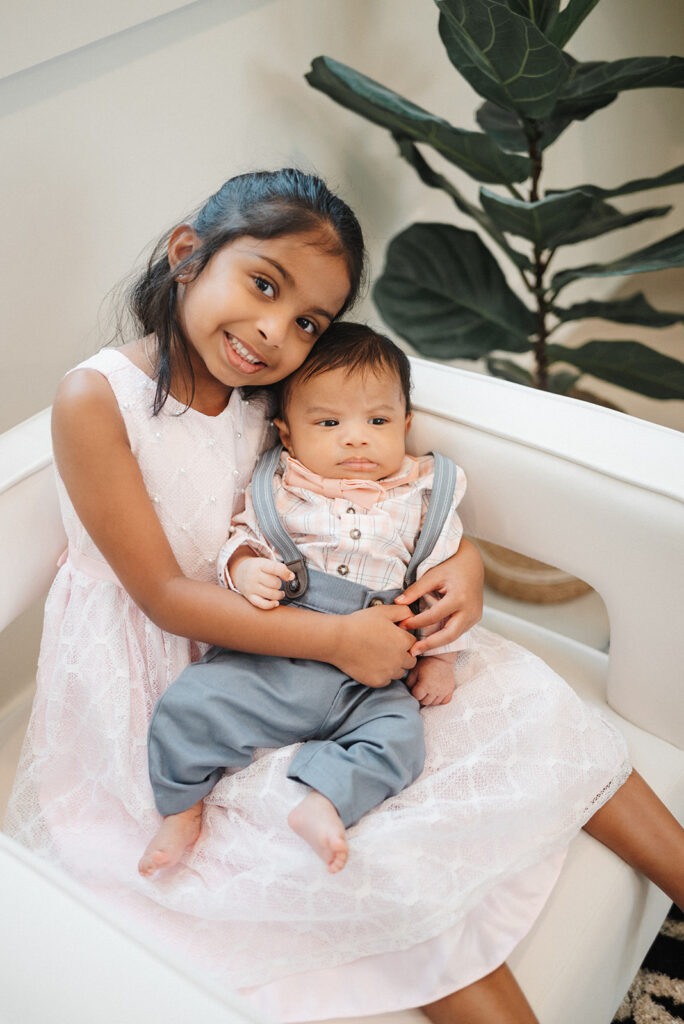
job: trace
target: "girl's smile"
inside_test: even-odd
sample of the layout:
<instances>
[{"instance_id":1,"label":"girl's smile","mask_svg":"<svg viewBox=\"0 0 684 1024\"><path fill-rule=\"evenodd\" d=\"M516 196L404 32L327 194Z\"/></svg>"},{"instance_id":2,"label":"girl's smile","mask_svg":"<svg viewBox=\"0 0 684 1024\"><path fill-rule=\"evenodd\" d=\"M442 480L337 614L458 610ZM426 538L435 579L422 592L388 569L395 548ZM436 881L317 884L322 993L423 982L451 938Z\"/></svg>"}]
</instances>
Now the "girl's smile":
<instances>
[{"instance_id":1,"label":"girl's smile","mask_svg":"<svg viewBox=\"0 0 684 1024\"><path fill-rule=\"evenodd\" d=\"M261 240L244 236L218 250L195 279L179 284L177 304L181 323L187 338L196 381L198 402L204 393L222 392L226 398L230 389L247 384L270 384L283 378L299 366L320 334L327 328L347 298L350 284L344 256L329 252L331 238L324 230ZM187 224L174 231L169 244L169 259L172 267L192 254L198 245L197 235Z\"/></svg>"},{"instance_id":2,"label":"girl's smile","mask_svg":"<svg viewBox=\"0 0 684 1024\"><path fill-rule=\"evenodd\" d=\"M234 367L242 372L248 373L252 373L256 372L267 365L265 361L258 356L255 352L238 339L233 337L228 332L224 332L226 343L226 352L228 360Z\"/></svg>"}]
</instances>

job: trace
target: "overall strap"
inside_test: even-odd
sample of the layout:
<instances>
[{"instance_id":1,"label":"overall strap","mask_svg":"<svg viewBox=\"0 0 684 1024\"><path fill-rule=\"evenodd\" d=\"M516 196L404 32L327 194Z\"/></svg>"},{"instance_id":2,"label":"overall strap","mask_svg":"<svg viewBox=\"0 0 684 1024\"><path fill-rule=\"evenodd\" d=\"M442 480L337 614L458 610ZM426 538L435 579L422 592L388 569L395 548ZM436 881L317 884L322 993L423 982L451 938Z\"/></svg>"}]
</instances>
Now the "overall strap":
<instances>
[{"instance_id":1,"label":"overall strap","mask_svg":"<svg viewBox=\"0 0 684 1024\"><path fill-rule=\"evenodd\" d=\"M415 581L418 566L430 555L441 532L452 503L457 473L456 466L449 458L434 452L434 476L432 490L423 526L404 578L404 586L407 587Z\"/></svg>"},{"instance_id":2,"label":"overall strap","mask_svg":"<svg viewBox=\"0 0 684 1024\"><path fill-rule=\"evenodd\" d=\"M277 512L273 488L273 479L280 460L282 445L278 444L262 454L253 473L252 482L252 497L254 509L261 529L269 544L279 552L283 561L295 575L295 580L283 584L288 597L302 597L308 586L308 576L306 566L301 553L284 528Z\"/></svg>"}]
</instances>

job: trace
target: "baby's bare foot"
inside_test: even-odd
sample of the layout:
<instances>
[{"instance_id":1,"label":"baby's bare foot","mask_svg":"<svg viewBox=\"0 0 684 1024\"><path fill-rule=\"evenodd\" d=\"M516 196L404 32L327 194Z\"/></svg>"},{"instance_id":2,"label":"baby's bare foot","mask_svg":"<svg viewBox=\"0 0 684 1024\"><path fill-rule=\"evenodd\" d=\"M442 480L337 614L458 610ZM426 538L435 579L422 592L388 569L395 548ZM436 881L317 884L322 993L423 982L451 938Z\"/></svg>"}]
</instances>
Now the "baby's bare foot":
<instances>
[{"instance_id":1,"label":"baby's bare foot","mask_svg":"<svg viewBox=\"0 0 684 1024\"><path fill-rule=\"evenodd\" d=\"M187 847L195 843L200 834L202 810L202 800L185 811L164 818L159 829L147 847L138 865L139 873L145 877L150 877L158 870L176 864Z\"/></svg>"},{"instance_id":2,"label":"baby's bare foot","mask_svg":"<svg viewBox=\"0 0 684 1024\"><path fill-rule=\"evenodd\" d=\"M344 826L336 809L329 799L315 790L310 792L300 804L289 814L288 821L290 827L308 843L314 851L326 864L330 873L336 873L345 866L348 856L348 845Z\"/></svg>"}]
</instances>

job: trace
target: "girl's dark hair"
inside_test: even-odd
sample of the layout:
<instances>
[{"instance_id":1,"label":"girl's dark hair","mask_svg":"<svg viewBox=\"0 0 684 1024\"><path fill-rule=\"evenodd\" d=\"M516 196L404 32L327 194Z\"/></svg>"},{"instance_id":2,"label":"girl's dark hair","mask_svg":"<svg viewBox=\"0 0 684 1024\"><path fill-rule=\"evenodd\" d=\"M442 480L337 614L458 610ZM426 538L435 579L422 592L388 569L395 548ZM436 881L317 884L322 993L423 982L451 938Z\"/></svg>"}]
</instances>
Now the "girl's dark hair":
<instances>
[{"instance_id":1,"label":"girl's dark hair","mask_svg":"<svg viewBox=\"0 0 684 1024\"><path fill-rule=\"evenodd\" d=\"M342 368L349 373L387 371L398 378L405 401L407 415L411 410L411 372L410 361L404 352L388 338L364 324L346 321L336 321L320 337L301 366L286 378L273 387L276 398L278 418L286 419L286 408L292 391L295 386L323 373Z\"/></svg>"},{"instance_id":2,"label":"girl's dark hair","mask_svg":"<svg viewBox=\"0 0 684 1024\"><path fill-rule=\"evenodd\" d=\"M200 246L171 270L168 259L168 244L172 231L167 232L156 245L145 270L130 288L129 306L137 328L143 335L154 334L157 340L155 415L159 413L169 394L173 369L180 369L186 376L191 403L194 393L194 376L188 351L188 342L181 325L177 307L177 278L195 279L215 254L227 244L245 236L266 239L328 228L330 242L322 251L345 257L351 288L338 317L353 305L364 279L365 251L361 228L354 214L344 201L332 193L321 179L293 168L279 170L246 173L229 179L211 196L190 221L200 240Z\"/></svg>"}]
</instances>

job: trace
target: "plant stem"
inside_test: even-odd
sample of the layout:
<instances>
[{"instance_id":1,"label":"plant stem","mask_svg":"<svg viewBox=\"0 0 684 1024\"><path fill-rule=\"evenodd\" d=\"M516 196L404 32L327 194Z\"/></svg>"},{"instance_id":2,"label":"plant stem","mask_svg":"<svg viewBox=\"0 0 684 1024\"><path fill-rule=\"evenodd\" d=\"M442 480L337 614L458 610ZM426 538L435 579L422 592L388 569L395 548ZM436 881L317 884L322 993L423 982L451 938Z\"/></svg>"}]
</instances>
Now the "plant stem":
<instances>
[{"instance_id":1,"label":"plant stem","mask_svg":"<svg viewBox=\"0 0 684 1024\"><path fill-rule=\"evenodd\" d=\"M544 288L543 277L545 268L543 263L540 249L535 245L534 254L535 280L535 293L537 304L537 330L533 346L536 364L536 375L535 384L538 389L548 390L548 363L546 343L548 335L546 317L548 310Z\"/></svg>"},{"instance_id":2,"label":"plant stem","mask_svg":"<svg viewBox=\"0 0 684 1024\"><path fill-rule=\"evenodd\" d=\"M533 261L534 273L534 290L537 306L537 330L534 340L533 348L536 362L535 384L538 389L548 390L548 360L546 343L548 335L546 319L548 311L548 306L544 281L544 276L549 260L544 261L542 254L543 250L535 244ZM539 184L543 168L542 154L538 145L538 135L531 131L528 135L529 145L529 154L532 164L532 176L529 203L537 202L539 198Z\"/></svg>"}]
</instances>

